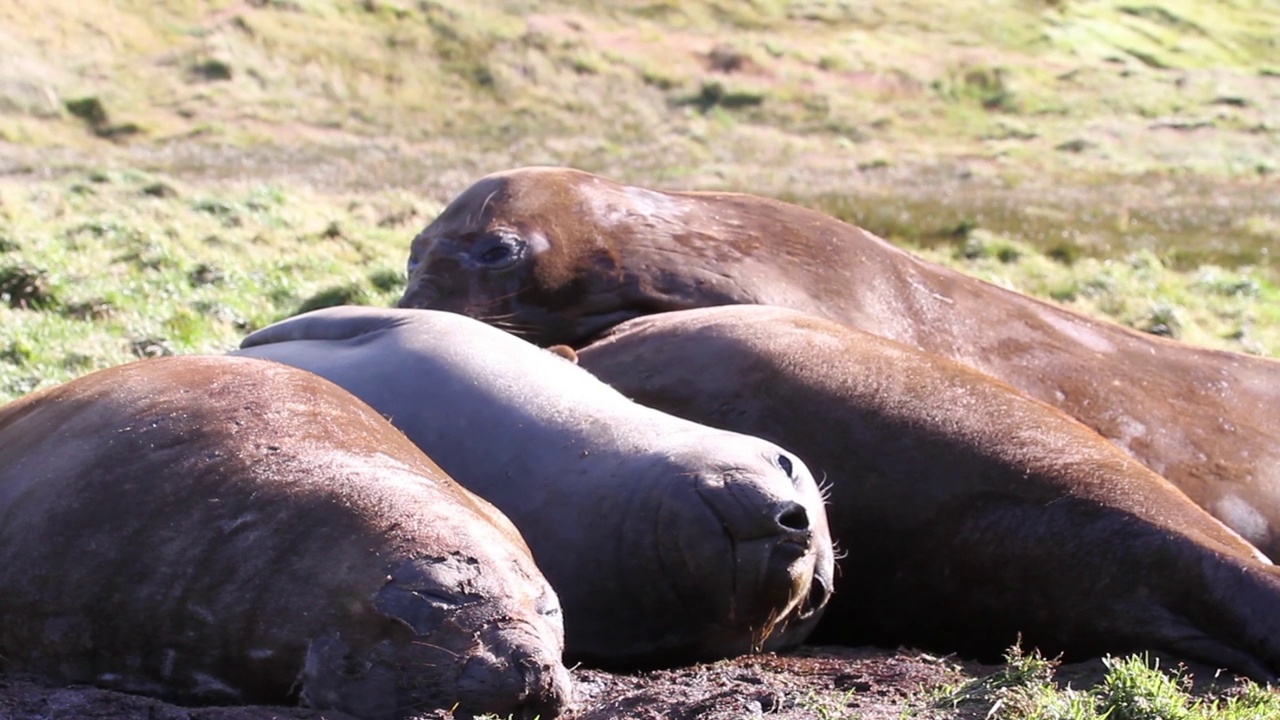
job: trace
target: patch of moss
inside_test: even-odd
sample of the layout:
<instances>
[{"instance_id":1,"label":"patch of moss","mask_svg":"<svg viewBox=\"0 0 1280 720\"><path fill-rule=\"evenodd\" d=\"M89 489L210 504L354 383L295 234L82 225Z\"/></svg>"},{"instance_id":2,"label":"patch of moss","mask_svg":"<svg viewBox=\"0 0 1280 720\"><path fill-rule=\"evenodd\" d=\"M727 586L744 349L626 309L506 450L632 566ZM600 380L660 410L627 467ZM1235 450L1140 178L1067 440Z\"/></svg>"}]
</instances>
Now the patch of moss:
<instances>
[{"instance_id":1,"label":"patch of moss","mask_svg":"<svg viewBox=\"0 0 1280 720\"><path fill-rule=\"evenodd\" d=\"M84 97L67 100L64 104L67 110L74 116L81 119L92 128L96 129L107 125L108 119L105 107L98 97Z\"/></svg>"},{"instance_id":2,"label":"patch of moss","mask_svg":"<svg viewBox=\"0 0 1280 720\"><path fill-rule=\"evenodd\" d=\"M206 59L191 66L190 71L193 76L204 81L224 81L231 80L233 76L232 66L228 62L217 59Z\"/></svg>"},{"instance_id":3,"label":"patch of moss","mask_svg":"<svg viewBox=\"0 0 1280 720\"><path fill-rule=\"evenodd\" d=\"M694 107L704 114L708 113L717 108L732 110L760 105L764 102L765 96L763 92L750 90L736 89L731 89L719 80L704 80L696 94L678 101L678 105L689 105Z\"/></svg>"},{"instance_id":4,"label":"patch of moss","mask_svg":"<svg viewBox=\"0 0 1280 720\"><path fill-rule=\"evenodd\" d=\"M42 268L20 262L0 266L0 302L4 302L9 308L40 310L50 309L59 305L59 300L55 292L48 272Z\"/></svg>"},{"instance_id":5,"label":"patch of moss","mask_svg":"<svg viewBox=\"0 0 1280 720\"><path fill-rule=\"evenodd\" d=\"M368 290L362 285L355 283L329 287L311 296L302 302L293 313L298 314L324 308L343 305L354 305L365 304L368 297Z\"/></svg>"},{"instance_id":6,"label":"patch of moss","mask_svg":"<svg viewBox=\"0 0 1280 720\"><path fill-rule=\"evenodd\" d=\"M968 101L975 102L987 110L997 110L1005 112L1017 112L1019 108L1018 98L1011 85L1012 73L1009 69L1001 67L973 66L960 66L949 71L945 77L932 83L934 90L945 97L955 101Z\"/></svg>"},{"instance_id":7,"label":"patch of moss","mask_svg":"<svg viewBox=\"0 0 1280 720\"><path fill-rule=\"evenodd\" d=\"M369 274L369 283L376 289L383 292L402 291L405 284L405 279L404 274L400 271L388 269L380 269Z\"/></svg>"}]
</instances>

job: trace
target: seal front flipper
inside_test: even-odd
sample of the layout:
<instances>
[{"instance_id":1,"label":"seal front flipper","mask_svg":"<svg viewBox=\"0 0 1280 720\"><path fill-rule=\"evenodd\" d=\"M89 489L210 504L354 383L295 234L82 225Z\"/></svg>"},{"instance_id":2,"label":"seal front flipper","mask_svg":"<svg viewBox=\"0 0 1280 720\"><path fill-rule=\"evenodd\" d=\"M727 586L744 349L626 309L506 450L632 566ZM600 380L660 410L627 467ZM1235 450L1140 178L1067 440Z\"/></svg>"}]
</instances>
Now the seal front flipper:
<instances>
[{"instance_id":1,"label":"seal front flipper","mask_svg":"<svg viewBox=\"0 0 1280 720\"><path fill-rule=\"evenodd\" d=\"M574 364L578 364L578 357L576 352L570 345L559 344L544 348L549 352L563 358Z\"/></svg>"}]
</instances>

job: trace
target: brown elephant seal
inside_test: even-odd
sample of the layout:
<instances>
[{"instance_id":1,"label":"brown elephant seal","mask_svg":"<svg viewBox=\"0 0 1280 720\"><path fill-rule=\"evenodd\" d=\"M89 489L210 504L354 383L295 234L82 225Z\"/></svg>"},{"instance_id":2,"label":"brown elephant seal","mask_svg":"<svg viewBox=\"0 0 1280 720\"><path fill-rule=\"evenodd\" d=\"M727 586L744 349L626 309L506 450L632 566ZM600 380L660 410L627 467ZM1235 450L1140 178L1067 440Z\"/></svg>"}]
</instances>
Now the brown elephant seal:
<instances>
[{"instance_id":1,"label":"brown elephant seal","mask_svg":"<svg viewBox=\"0 0 1280 720\"><path fill-rule=\"evenodd\" d=\"M565 610L566 658L609 667L664 666L797 645L817 621L831 589L832 548L819 490L804 464L771 442L697 425L632 403L576 365L500 330L461 315L431 311L344 307L312 312L278 323L246 337L240 353L296 365L331 379L378 409L463 485L494 503L520 528L538 564L557 591Z\"/></svg>"},{"instance_id":2,"label":"brown elephant seal","mask_svg":"<svg viewBox=\"0 0 1280 720\"><path fill-rule=\"evenodd\" d=\"M0 407L0 668L198 704L298 703L378 720L405 717L440 708L460 713L551 718L570 700L569 676L560 661L564 631L558 601L512 524L489 504L462 489L376 412L329 381L283 365L245 358L187 356L148 360L95 373Z\"/></svg>"},{"instance_id":3,"label":"brown elephant seal","mask_svg":"<svg viewBox=\"0 0 1280 720\"><path fill-rule=\"evenodd\" d=\"M457 311L493 322L539 344L580 344L624 319L656 312L726 304L769 304L803 310L973 366L1073 415L1174 483L1207 510L1275 558L1280 558L1280 362L1189 346L1086 317L926 262L859 228L801 207L745 194L662 192L622 185L583 172L560 168L530 168L489 175L468 188L413 240L409 263L409 283L399 305Z\"/></svg>"},{"instance_id":4,"label":"brown elephant seal","mask_svg":"<svg viewBox=\"0 0 1280 720\"><path fill-rule=\"evenodd\" d=\"M813 641L912 645L985 657L997 656L1021 634L1025 642L1072 658L1153 648L1271 681L1280 669L1280 573L1266 558L1164 480L1074 419L966 366L834 322L788 309L758 306L729 306L655 315L629 321L578 353L580 364L636 400L691 419L773 440L794 450L828 486L831 531L841 551L834 596Z\"/></svg>"}]
</instances>

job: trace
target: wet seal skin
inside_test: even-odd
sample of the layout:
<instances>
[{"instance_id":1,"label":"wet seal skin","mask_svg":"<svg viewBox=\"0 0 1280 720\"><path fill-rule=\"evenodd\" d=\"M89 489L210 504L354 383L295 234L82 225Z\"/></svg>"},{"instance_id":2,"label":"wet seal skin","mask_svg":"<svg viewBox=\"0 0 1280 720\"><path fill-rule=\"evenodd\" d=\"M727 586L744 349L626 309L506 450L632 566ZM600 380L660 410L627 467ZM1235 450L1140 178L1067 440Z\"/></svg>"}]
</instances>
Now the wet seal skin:
<instances>
[{"instance_id":1,"label":"wet seal skin","mask_svg":"<svg viewBox=\"0 0 1280 720\"><path fill-rule=\"evenodd\" d=\"M555 718L571 700L570 679L561 661L563 628L558 600L512 524L492 506L463 489L366 404L326 380L284 365L246 358L185 356L148 360L104 370L0 407L0 657L5 671L37 674L70 683L87 683L188 704L289 704L341 711L369 720L391 720L450 707L463 717L486 713L523 718Z\"/></svg>"},{"instance_id":2,"label":"wet seal skin","mask_svg":"<svg viewBox=\"0 0 1280 720\"><path fill-rule=\"evenodd\" d=\"M280 322L246 337L239 353L296 365L335 381L383 413L457 480L501 509L519 528L564 605L567 659L613 668L664 666L797 645L816 623L831 590L832 549L820 492L805 466L788 451L763 440L701 426L634 404L571 362L481 322L453 313L343 306L313 312Z\"/></svg>"},{"instance_id":3,"label":"wet seal skin","mask_svg":"<svg viewBox=\"0 0 1280 720\"><path fill-rule=\"evenodd\" d=\"M833 537L841 550L834 596L813 639L818 642L918 646L993 660L1021 634L1024 643L1071 659L1155 649L1273 682L1280 668L1280 573L1265 557L1163 479L1066 414L960 364L825 319L783 308L746 305L691 310L632 319L577 353L581 366L643 403L711 425L757 435L790 447L830 486L828 510Z\"/></svg>"},{"instance_id":4,"label":"wet seal skin","mask_svg":"<svg viewBox=\"0 0 1280 720\"><path fill-rule=\"evenodd\" d=\"M413 240L409 260L409 282L399 306L451 310L496 323L538 344L579 346L622 320L658 312L728 304L767 304L807 311L974 367L1074 416L1182 489L1189 497L1275 559L1280 559L1280 361L1194 347L1125 328L1006 290L922 260L861 229L799 206L744 194L654 191L565 168L525 168L489 175L465 190Z\"/></svg>"}]
</instances>

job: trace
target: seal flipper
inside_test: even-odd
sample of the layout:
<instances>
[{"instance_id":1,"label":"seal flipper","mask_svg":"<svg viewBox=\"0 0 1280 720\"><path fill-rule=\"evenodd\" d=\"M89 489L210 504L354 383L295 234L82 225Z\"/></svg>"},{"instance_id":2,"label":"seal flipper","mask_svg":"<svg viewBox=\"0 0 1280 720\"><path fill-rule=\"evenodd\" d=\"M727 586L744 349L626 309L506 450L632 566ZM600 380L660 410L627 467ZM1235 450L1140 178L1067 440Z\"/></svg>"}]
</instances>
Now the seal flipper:
<instances>
[{"instance_id":1,"label":"seal flipper","mask_svg":"<svg viewBox=\"0 0 1280 720\"><path fill-rule=\"evenodd\" d=\"M553 354L563 358L576 365L578 364L578 356L576 352L570 345L559 344L546 347L545 350Z\"/></svg>"}]
</instances>

